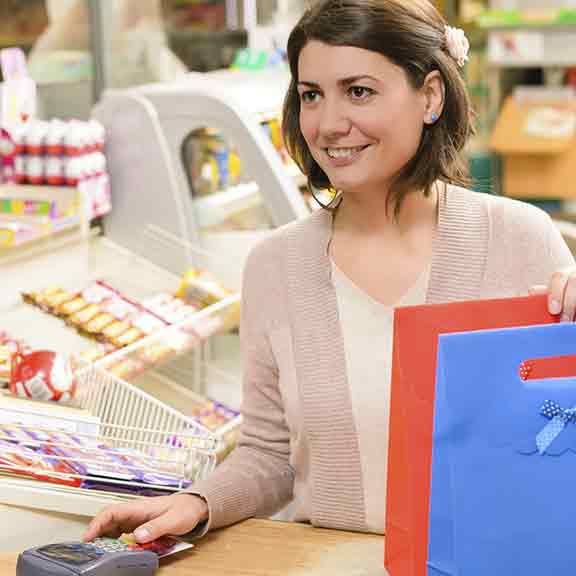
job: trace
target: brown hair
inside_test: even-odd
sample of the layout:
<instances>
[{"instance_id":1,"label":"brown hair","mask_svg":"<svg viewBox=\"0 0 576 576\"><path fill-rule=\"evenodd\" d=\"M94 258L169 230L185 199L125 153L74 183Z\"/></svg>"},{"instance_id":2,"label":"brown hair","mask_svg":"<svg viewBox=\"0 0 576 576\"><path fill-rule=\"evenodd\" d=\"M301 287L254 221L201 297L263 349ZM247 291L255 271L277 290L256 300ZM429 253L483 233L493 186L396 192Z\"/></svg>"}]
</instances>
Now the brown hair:
<instances>
[{"instance_id":1,"label":"brown hair","mask_svg":"<svg viewBox=\"0 0 576 576\"><path fill-rule=\"evenodd\" d=\"M308 179L309 190L332 188L328 177L312 157L300 129L300 99L297 89L299 56L305 45L312 40L335 46L353 46L379 53L404 70L413 89L421 88L427 75L436 69L440 72L445 88L443 111L438 121L425 126L419 147L415 155L404 167L393 183L388 199L394 207L394 212L398 216L404 196L412 190L423 190L427 196L436 180L465 186L469 184L467 164L463 155L463 148L473 131L473 113L465 86L456 62L448 53L445 34L445 21L429 0L322 0L306 11L293 29L288 39L287 52L291 73L291 81L284 101L282 130L287 149ZM323 207L333 208L332 204Z\"/></svg>"}]
</instances>

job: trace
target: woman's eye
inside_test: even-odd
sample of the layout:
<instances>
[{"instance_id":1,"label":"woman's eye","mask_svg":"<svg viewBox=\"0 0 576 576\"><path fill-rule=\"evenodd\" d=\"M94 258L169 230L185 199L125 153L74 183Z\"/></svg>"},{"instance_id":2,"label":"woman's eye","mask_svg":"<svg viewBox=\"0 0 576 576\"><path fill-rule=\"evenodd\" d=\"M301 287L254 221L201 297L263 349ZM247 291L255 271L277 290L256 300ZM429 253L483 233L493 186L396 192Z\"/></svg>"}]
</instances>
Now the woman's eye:
<instances>
[{"instance_id":1,"label":"woman's eye","mask_svg":"<svg viewBox=\"0 0 576 576\"><path fill-rule=\"evenodd\" d=\"M300 97L302 101L303 102L307 103L311 103L315 101L318 97L319 95L317 91L309 90L301 93Z\"/></svg>"},{"instance_id":2,"label":"woman's eye","mask_svg":"<svg viewBox=\"0 0 576 576\"><path fill-rule=\"evenodd\" d=\"M366 87L360 86L353 86L349 88L349 93L352 98L356 100L363 100L374 94L374 90Z\"/></svg>"}]
</instances>

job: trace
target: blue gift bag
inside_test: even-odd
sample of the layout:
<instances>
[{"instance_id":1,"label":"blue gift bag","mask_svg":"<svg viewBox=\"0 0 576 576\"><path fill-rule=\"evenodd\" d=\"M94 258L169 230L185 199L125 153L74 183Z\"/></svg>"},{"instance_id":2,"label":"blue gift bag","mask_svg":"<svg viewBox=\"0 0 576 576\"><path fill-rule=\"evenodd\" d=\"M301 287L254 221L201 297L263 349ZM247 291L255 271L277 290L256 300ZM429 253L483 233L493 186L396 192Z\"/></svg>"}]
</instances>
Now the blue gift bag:
<instances>
[{"instance_id":1,"label":"blue gift bag","mask_svg":"<svg viewBox=\"0 0 576 576\"><path fill-rule=\"evenodd\" d=\"M439 337L434 422L430 508L428 567L428 576L542 576L550 574L570 574L576 571L576 377L523 380L518 369L525 360L576 354L576 324L563 324L443 335Z\"/></svg>"}]
</instances>

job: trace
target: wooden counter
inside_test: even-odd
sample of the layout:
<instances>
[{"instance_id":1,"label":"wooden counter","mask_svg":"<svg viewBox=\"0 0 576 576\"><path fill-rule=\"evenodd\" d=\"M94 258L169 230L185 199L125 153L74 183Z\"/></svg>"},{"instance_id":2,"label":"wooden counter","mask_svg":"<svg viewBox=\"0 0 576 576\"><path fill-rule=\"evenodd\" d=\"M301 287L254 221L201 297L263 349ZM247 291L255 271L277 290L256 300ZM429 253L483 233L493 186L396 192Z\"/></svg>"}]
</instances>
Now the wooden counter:
<instances>
[{"instance_id":1,"label":"wooden counter","mask_svg":"<svg viewBox=\"0 0 576 576\"><path fill-rule=\"evenodd\" d=\"M263 520L250 520L240 524L211 534L197 543L195 548L163 561L158 576L187 576L194 573L203 576L325 576L386 576L383 566L383 537L313 528L305 525ZM0 576L15 576L16 554L10 555L2 554L0 558Z\"/></svg>"}]
</instances>

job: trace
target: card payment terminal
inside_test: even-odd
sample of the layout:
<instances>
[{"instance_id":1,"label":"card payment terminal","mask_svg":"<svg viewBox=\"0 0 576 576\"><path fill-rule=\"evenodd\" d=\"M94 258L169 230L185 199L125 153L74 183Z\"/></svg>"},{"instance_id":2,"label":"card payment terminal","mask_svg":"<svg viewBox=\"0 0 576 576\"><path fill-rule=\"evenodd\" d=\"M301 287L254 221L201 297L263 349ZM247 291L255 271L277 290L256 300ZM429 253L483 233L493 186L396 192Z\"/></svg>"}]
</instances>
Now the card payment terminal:
<instances>
[{"instance_id":1,"label":"card payment terminal","mask_svg":"<svg viewBox=\"0 0 576 576\"><path fill-rule=\"evenodd\" d=\"M99 538L90 543L76 542L62 543L45 545L29 549L20 554L17 564L17 576L152 576L158 567L158 554L152 551L140 549L136 550L116 539L108 538Z\"/></svg>"}]
</instances>

